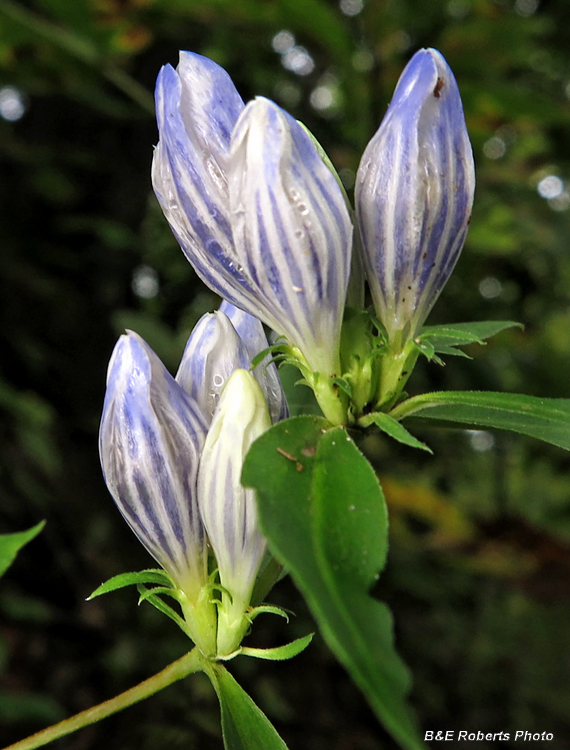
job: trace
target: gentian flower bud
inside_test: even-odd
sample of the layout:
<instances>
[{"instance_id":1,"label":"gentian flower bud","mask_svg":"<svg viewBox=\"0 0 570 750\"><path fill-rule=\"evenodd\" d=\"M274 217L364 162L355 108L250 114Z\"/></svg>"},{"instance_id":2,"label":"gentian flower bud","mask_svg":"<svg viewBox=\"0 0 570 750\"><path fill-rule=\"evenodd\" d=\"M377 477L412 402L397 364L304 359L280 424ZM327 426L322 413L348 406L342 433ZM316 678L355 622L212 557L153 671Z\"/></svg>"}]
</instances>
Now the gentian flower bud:
<instances>
[{"instance_id":1,"label":"gentian flower bud","mask_svg":"<svg viewBox=\"0 0 570 750\"><path fill-rule=\"evenodd\" d=\"M245 345L250 362L270 346L261 323L257 318L241 310L225 300L221 304L219 310L229 318L238 335ZM272 423L286 419L289 415L287 400L275 364L271 362L271 357L269 354L253 371L267 401Z\"/></svg>"},{"instance_id":2,"label":"gentian flower bud","mask_svg":"<svg viewBox=\"0 0 570 750\"><path fill-rule=\"evenodd\" d=\"M217 404L219 394L227 379L235 369L249 369L253 358L269 346L261 324L257 319L224 301L216 313L202 315L189 338L176 377L177 382L192 396L210 422ZM288 407L275 365L270 363L270 356L254 369L254 374L266 398L273 423L288 417Z\"/></svg>"},{"instance_id":3,"label":"gentian flower bud","mask_svg":"<svg viewBox=\"0 0 570 750\"><path fill-rule=\"evenodd\" d=\"M415 54L402 74L387 112L378 130L364 152L358 172L355 189L356 208L361 232L366 270L375 308L387 331L393 350L401 350L408 339L416 335L440 293L457 260L465 239L471 212L475 181L472 151L467 133L459 91L452 72L442 55L434 49L424 49Z\"/></svg>"},{"instance_id":4,"label":"gentian flower bud","mask_svg":"<svg viewBox=\"0 0 570 750\"><path fill-rule=\"evenodd\" d=\"M136 333L129 332L118 340L109 365L107 387L99 438L100 455L105 481L121 513L140 541L170 576L192 603L197 602L201 589L207 581L207 545L198 507L196 486L199 458L206 433L206 421L198 407L167 371L158 357Z\"/></svg>"},{"instance_id":5,"label":"gentian flower bud","mask_svg":"<svg viewBox=\"0 0 570 750\"><path fill-rule=\"evenodd\" d=\"M238 368L248 369L251 361L246 346L237 333L229 319L224 313L219 311L203 315L194 328L187 342L179 368L176 375L176 380L199 406L209 425L215 410L221 389L234 370Z\"/></svg>"},{"instance_id":6,"label":"gentian flower bud","mask_svg":"<svg viewBox=\"0 0 570 750\"><path fill-rule=\"evenodd\" d=\"M230 204L235 245L239 250L241 264L255 281L263 313L258 316L274 330L300 349L312 370L330 375L339 373L338 353L340 330L350 267L352 227L344 197L335 177L320 157L311 138L302 126L269 100L258 98L247 105L234 129L228 173Z\"/></svg>"},{"instance_id":7,"label":"gentian flower bud","mask_svg":"<svg viewBox=\"0 0 570 750\"><path fill-rule=\"evenodd\" d=\"M269 100L258 99L244 107L226 72L207 59L191 53L182 53L177 71L168 66L162 69L157 82L156 99L160 140L153 158L153 186L165 214L183 250L202 280L220 296L264 322L296 348L307 371L339 376L338 344L350 264L352 224L339 184L319 156L311 138L297 122Z\"/></svg>"},{"instance_id":8,"label":"gentian flower bud","mask_svg":"<svg viewBox=\"0 0 570 750\"><path fill-rule=\"evenodd\" d=\"M232 653L238 647L249 624L245 615L259 568L266 549L266 543L259 530L254 491L243 487L240 482L243 462L253 441L270 427L271 423L265 399L257 382L248 370L236 370L224 386L204 445L198 478L198 495L201 514L217 561L222 589L221 602L218 608L218 629L217 652L222 655Z\"/></svg>"}]
</instances>

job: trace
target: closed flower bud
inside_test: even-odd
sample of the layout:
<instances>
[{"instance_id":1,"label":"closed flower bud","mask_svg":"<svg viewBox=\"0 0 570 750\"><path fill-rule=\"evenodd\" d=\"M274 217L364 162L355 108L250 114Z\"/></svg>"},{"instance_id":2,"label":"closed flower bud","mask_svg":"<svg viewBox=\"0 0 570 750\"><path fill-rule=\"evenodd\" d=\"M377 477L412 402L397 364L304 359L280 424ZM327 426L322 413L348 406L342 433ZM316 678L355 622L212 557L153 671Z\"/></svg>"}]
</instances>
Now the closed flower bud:
<instances>
[{"instance_id":1,"label":"closed flower bud","mask_svg":"<svg viewBox=\"0 0 570 750\"><path fill-rule=\"evenodd\" d=\"M234 130L228 172L228 184L234 236L240 266L255 285L260 318L302 352L312 371L339 375L338 346L350 267L352 225L342 191L333 174L320 157L311 138L302 126L269 100L258 98L247 105Z\"/></svg>"},{"instance_id":2,"label":"closed flower bud","mask_svg":"<svg viewBox=\"0 0 570 750\"><path fill-rule=\"evenodd\" d=\"M153 187L165 215L183 251L205 283L216 291L231 285L237 275L228 203L226 170L232 130L244 106L243 102L227 73L211 60L193 53L181 52L177 70L168 65L162 68L159 74L156 87L156 109L160 140L154 154L152 169Z\"/></svg>"},{"instance_id":3,"label":"closed flower bud","mask_svg":"<svg viewBox=\"0 0 570 750\"><path fill-rule=\"evenodd\" d=\"M363 244L364 261L376 312L386 328L393 348L399 349L418 332L454 267L464 242L470 217L475 183L472 151L467 133L459 91L453 73L440 53L432 49L424 49L416 53L402 74L383 122L365 150L358 172L355 190L357 212Z\"/></svg>"},{"instance_id":4,"label":"closed flower bud","mask_svg":"<svg viewBox=\"0 0 570 750\"><path fill-rule=\"evenodd\" d=\"M197 406L166 370L157 356L137 334L130 332L119 339L109 365L107 387L99 440L101 462L106 483L121 513L141 542L192 603L197 601L201 590L207 581L207 549L203 525L199 514L196 484L199 458L206 432L206 421Z\"/></svg>"},{"instance_id":5,"label":"closed flower bud","mask_svg":"<svg viewBox=\"0 0 570 750\"><path fill-rule=\"evenodd\" d=\"M237 333L229 319L224 313L219 311L214 313L207 313L198 321L189 338L175 379L200 407L209 425L215 410L221 389L234 370L240 368L247 369L251 362L246 346Z\"/></svg>"},{"instance_id":6,"label":"closed flower bud","mask_svg":"<svg viewBox=\"0 0 570 750\"><path fill-rule=\"evenodd\" d=\"M302 352L311 370L338 376L338 345L350 263L352 225L340 186L318 154L310 137L296 121L268 100L258 99L245 107L225 71L207 58L183 51L177 71L168 66L162 69L157 82L156 102L160 141L153 156L153 187L173 231L197 273L209 287L225 299L264 322Z\"/></svg>"},{"instance_id":7,"label":"closed flower bud","mask_svg":"<svg viewBox=\"0 0 570 750\"><path fill-rule=\"evenodd\" d=\"M269 344L261 323L258 319L236 307L232 304L224 300L220 306L219 311L226 314L246 348L250 362L264 350L268 348ZM289 417L289 411L285 394L283 390L276 366L272 362L269 354L253 371L267 401L269 411L273 424Z\"/></svg>"},{"instance_id":8,"label":"closed flower bud","mask_svg":"<svg viewBox=\"0 0 570 750\"><path fill-rule=\"evenodd\" d=\"M253 441L269 428L271 423L265 400L257 381L248 370L235 370L223 388L203 450L198 479L198 495L201 514L218 566L222 595L218 616L218 654L229 654L237 648L248 625L245 615L256 578L266 547L258 525L254 491L243 487L241 483L241 474L244 460Z\"/></svg>"}]
</instances>

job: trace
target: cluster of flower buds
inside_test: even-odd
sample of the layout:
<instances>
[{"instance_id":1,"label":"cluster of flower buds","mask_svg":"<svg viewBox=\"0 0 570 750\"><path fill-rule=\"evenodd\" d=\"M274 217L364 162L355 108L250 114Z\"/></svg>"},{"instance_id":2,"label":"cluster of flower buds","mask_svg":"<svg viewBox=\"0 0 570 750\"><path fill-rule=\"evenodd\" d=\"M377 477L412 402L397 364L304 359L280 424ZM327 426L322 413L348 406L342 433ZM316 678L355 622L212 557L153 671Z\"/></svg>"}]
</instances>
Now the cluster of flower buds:
<instances>
[{"instance_id":1,"label":"cluster of flower buds","mask_svg":"<svg viewBox=\"0 0 570 750\"><path fill-rule=\"evenodd\" d=\"M355 185L356 227L340 181L322 150L305 128L273 103L261 97L245 105L226 72L212 61L197 54L182 52L177 70L166 65L159 74L156 95L160 140L153 159L153 183L159 202L185 254L205 283L226 299L260 319L287 342L278 349L283 358L296 363L328 419L335 425L352 421L364 410L378 408L394 399L403 385L402 372L414 365L413 342L456 262L467 232L474 190L473 160L457 84L442 54L429 48L416 53L401 76L385 118L363 154ZM353 234L358 257L351 267L363 266L381 328L382 352L378 352L378 337L368 329L348 351L341 351L341 333L350 271ZM359 296L360 278L352 278L350 300ZM350 406L352 386L360 394Z\"/></svg>"},{"instance_id":2,"label":"cluster of flower buds","mask_svg":"<svg viewBox=\"0 0 570 750\"><path fill-rule=\"evenodd\" d=\"M271 353L297 365L331 424L364 423L371 411L388 409L397 399L420 350L419 331L458 259L467 231L474 191L473 159L457 84L440 52L420 49L404 70L384 120L365 151L357 174L354 212L329 159L307 129L266 98L258 98L245 105L224 69L200 55L182 51L178 68L163 67L157 80L156 99L160 140L154 154L152 176L157 198L186 256L205 283L225 300L219 312L202 318L190 338L176 378L172 378L146 343L133 332L121 337L111 361L100 439L101 460L107 484L127 522L175 583L190 634L205 654L226 655L237 649L247 626L252 590L265 554L265 543L258 528L254 497L240 485L241 466L251 443L274 422L287 417L287 407L274 365L248 369L268 347L260 320L279 335ZM371 293L375 313L362 309L365 277ZM208 543L216 559L217 580L208 569Z\"/></svg>"},{"instance_id":3,"label":"cluster of flower buds","mask_svg":"<svg viewBox=\"0 0 570 750\"><path fill-rule=\"evenodd\" d=\"M107 389L100 432L100 456L106 483L120 510L135 534L172 580L184 615L187 632L206 656L228 655L237 649L249 624L248 613L252 593L267 547L258 527L253 491L244 489L240 482L243 461L252 442L274 422L288 416L287 406L274 364L256 368L254 376L249 370L251 359L268 346L261 322L225 302L219 312L203 316L189 338L176 378L172 377L152 349L135 333L129 332L118 340L109 366ZM209 547L215 558L214 575L209 570Z\"/></svg>"}]
</instances>

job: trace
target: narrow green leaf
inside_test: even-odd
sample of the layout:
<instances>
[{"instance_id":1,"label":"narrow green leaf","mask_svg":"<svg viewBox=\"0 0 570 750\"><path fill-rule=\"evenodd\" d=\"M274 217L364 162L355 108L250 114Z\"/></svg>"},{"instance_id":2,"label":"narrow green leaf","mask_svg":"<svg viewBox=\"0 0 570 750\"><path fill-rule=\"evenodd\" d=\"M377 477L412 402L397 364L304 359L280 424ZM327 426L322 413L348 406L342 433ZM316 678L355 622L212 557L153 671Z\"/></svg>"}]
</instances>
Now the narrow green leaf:
<instances>
[{"instance_id":1,"label":"narrow green leaf","mask_svg":"<svg viewBox=\"0 0 570 750\"><path fill-rule=\"evenodd\" d=\"M135 585L151 583L158 584L163 586L172 587L172 582L167 574L163 571L159 569L150 569L137 572L129 572L117 575L100 585L87 599L88 601L96 597L125 587L131 585Z\"/></svg>"},{"instance_id":2,"label":"narrow green leaf","mask_svg":"<svg viewBox=\"0 0 570 750\"><path fill-rule=\"evenodd\" d=\"M518 394L475 391L445 391L415 396L399 404L389 413L393 418L399 420L412 416L447 423L457 423L513 431L539 439L570 451L570 399L550 399Z\"/></svg>"},{"instance_id":3,"label":"narrow green leaf","mask_svg":"<svg viewBox=\"0 0 570 750\"><path fill-rule=\"evenodd\" d=\"M257 648L242 647L239 654L267 660L287 660L296 656L306 649L312 639L314 634L310 634L279 647L263 649Z\"/></svg>"},{"instance_id":4,"label":"narrow green leaf","mask_svg":"<svg viewBox=\"0 0 570 750\"><path fill-rule=\"evenodd\" d=\"M25 531L0 535L0 576L3 575L13 562L21 548L23 547L40 533L45 524L44 520L35 526Z\"/></svg>"},{"instance_id":5,"label":"narrow green leaf","mask_svg":"<svg viewBox=\"0 0 570 750\"><path fill-rule=\"evenodd\" d=\"M507 329L515 327L523 328L522 324L511 321L479 321L474 322L433 326L425 326L420 333L420 339L429 339L437 351L441 351L440 346L451 346L466 345L470 343L478 343L483 344L485 340Z\"/></svg>"},{"instance_id":6,"label":"narrow green leaf","mask_svg":"<svg viewBox=\"0 0 570 750\"><path fill-rule=\"evenodd\" d=\"M225 750L287 750L287 747L273 726L261 710L222 665L205 662L204 667L214 686L220 703L222 729Z\"/></svg>"},{"instance_id":7,"label":"narrow green leaf","mask_svg":"<svg viewBox=\"0 0 570 750\"><path fill-rule=\"evenodd\" d=\"M427 445L416 438L399 422L388 414L383 412L373 412L359 419L358 424L362 427L367 427L374 423L380 429L394 439L406 445L424 450L428 452L433 453Z\"/></svg>"},{"instance_id":8,"label":"narrow green leaf","mask_svg":"<svg viewBox=\"0 0 570 750\"><path fill-rule=\"evenodd\" d=\"M391 614L385 605L369 596L369 591L385 562L387 546L387 513L382 492L373 470L342 427L327 430L328 423L320 418L304 416L291 419L276 425L255 442L247 456L242 477L242 483L256 489L261 523L271 550L285 565L305 597L327 643L355 680L386 727L407 750L416 750L423 746L417 734L414 720L405 700L410 684L409 672L394 649Z\"/></svg>"}]
</instances>

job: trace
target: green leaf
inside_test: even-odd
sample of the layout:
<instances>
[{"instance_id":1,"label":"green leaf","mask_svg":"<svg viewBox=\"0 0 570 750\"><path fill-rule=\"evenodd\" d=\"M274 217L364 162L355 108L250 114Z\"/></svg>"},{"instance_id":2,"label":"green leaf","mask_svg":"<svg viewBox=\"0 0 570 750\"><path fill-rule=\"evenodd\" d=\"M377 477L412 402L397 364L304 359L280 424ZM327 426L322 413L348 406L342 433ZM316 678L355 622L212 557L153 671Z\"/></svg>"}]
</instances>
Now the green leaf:
<instances>
[{"instance_id":1,"label":"green leaf","mask_svg":"<svg viewBox=\"0 0 570 750\"><path fill-rule=\"evenodd\" d=\"M399 404L390 413L393 418L399 420L412 416L419 418L513 431L539 439L570 451L570 399L549 399L519 394L473 391L448 391L446 392L428 393L415 396Z\"/></svg>"},{"instance_id":2,"label":"green leaf","mask_svg":"<svg viewBox=\"0 0 570 750\"><path fill-rule=\"evenodd\" d=\"M257 648L242 647L239 654L269 660L285 660L293 658L305 650L310 643L314 634L310 634L279 647L263 649Z\"/></svg>"},{"instance_id":3,"label":"green leaf","mask_svg":"<svg viewBox=\"0 0 570 750\"><path fill-rule=\"evenodd\" d=\"M39 534L45 525L45 520L35 526L25 531L0 535L0 576L3 575L13 562L20 549Z\"/></svg>"},{"instance_id":4,"label":"green leaf","mask_svg":"<svg viewBox=\"0 0 570 750\"><path fill-rule=\"evenodd\" d=\"M150 569L137 572L129 572L117 575L100 585L87 599L88 601L98 596L132 585L152 583L172 588L173 584L169 576L163 571L159 569Z\"/></svg>"},{"instance_id":5,"label":"green leaf","mask_svg":"<svg viewBox=\"0 0 570 750\"><path fill-rule=\"evenodd\" d=\"M424 747L417 734L413 717L404 699L410 687L409 672L394 649L391 614L385 605L369 596L369 591L385 562L387 546L387 513L382 492L373 470L342 427L326 430L330 425L320 417L295 417L274 426L254 443L246 459L242 479L243 484L256 489L261 523L271 550L287 567L306 599L327 643L351 674L389 731L408 750Z\"/></svg>"},{"instance_id":6,"label":"green leaf","mask_svg":"<svg viewBox=\"0 0 570 750\"><path fill-rule=\"evenodd\" d=\"M383 412L373 412L359 419L358 424L363 427L367 427L374 423L381 430L396 440L406 445L424 450L433 453L429 447L409 433L405 427L399 422L388 414Z\"/></svg>"},{"instance_id":7,"label":"green leaf","mask_svg":"<svg viewBox=\"0 0 570 750\"><path fill-rule=\"evenodd\" d=\"M438 326L425 326L420 333L420 339L430 341L438 352L443 352L442 347L465 345L472 343L483 344L485 340L507 329L515 327L523 328L522 324L511 321L480 321L476 322L442 325Z\"/></svg>"},{"instance_id":8,"label":"green leaf","mask_svg":"<svg viewBox=\"0 0 570 750\"><path fill-rule=\"evenodd\" d=\"M222 665L206 662L203 667L214 685L220 704L223 739L226 750L287 750L287 747L265 715Z\"/></svg>"}]
</instances>

